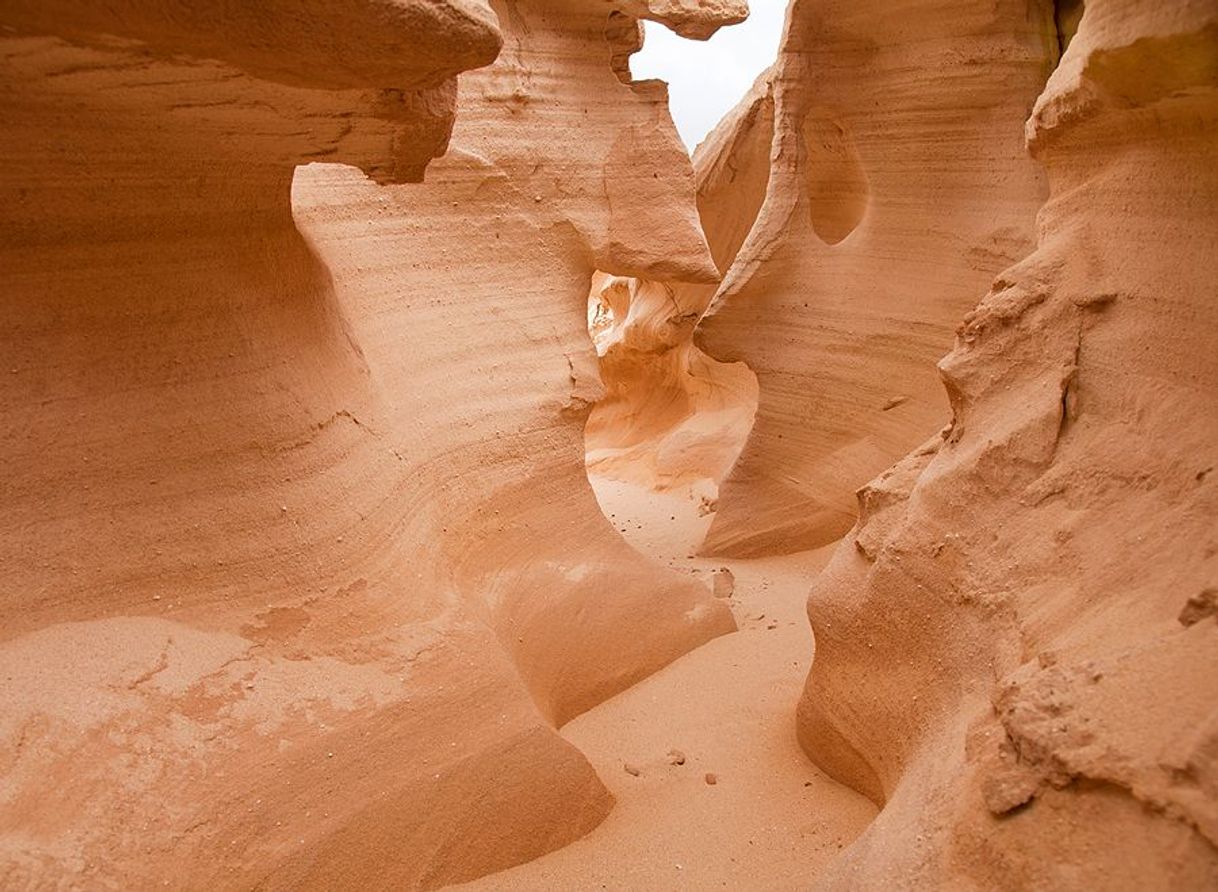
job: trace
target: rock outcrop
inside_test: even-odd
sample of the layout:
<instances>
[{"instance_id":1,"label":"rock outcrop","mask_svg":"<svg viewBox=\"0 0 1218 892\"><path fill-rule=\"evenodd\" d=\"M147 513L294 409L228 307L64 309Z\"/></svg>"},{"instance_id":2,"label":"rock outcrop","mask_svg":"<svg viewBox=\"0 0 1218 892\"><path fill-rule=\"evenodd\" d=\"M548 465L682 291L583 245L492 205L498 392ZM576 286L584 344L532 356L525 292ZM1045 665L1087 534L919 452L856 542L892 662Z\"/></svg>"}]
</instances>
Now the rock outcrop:
<instances>
[{"instance_id":1,"label":"rock outcrop","mask_svg":"<svg viewBox=\"0 0 1218 892\"><path fill-rule=\"evenodd\" d=\"M440 539L457 584L472 602L480 603L544 713L560 724L710 638L735 628L729 612L701 585L669 573L629 548L600 512L584 471L583 423L603 391L586 325L585 299L595 270L687 281L714 281L718 275L698 221L691 170L667 111L665 86L657 82L623 84L605 60L606 17L598 7L518 2L502 12L506 48L496 65L462 77L460 106L448 154L428 168L427 183L406 189L375 188L349 169L320 165L299 170L294 194L300 223L332 270L365 354L382 353L386 393L392 395L395 428L412 431L406 448L429 473L446 521ZM573 119L581 122L577 138L545 138Z\"/></svg>"},{"instance_id":2,"label":"rock outcrop","mask_svg":"<svg viewBox=\"0 0 1218 892\"><path fill-rule=\"evenodd\" d=\"M662 281L598 274L589 299L589 326L600 360L600 373L607 391L589 416L585 435L589 473L638 483L659 490L690 485L711 504L718 485L735 461L750 431L757 402L757 380L744 363L720 363L693 344L694 332L718 285ZM766 192L773 127L772 87L768 72L706 141L699 146L693 157L699 217L717 267L728 269L749 232Z\"/></svg>"},{"instance_id":3,"label":"rock outcrop","mask_svg":"<svg viewBox=\"0 0 1218 892\"><path fill-rule=\"evenodd\" d=\"M894 6L885 0L796 0L788 12L787 29L773 76L774 135L764 203L694 338L717 361L744 361L759 378L759 402L753 431L721 491L715 521L703 547L704 553L743 556L795 551L833 542L854 524L854 491L947 422L948 406L936 379L935 363L951 345L951 332L995 274L1031 249L1036 210L1045 196L1042 176L1023 150L1020 128L1058 53L1053 11L1043 0L1001 0L991 3L946 0ZM751 188L723 200L748 208L753 200Z\"/></svg>"},{"instance_id":4,"label":"rock outcrop","mask_svg":"<svg viewBox=\"0 0 1218 892\"><path fill-rule=\"evenodd\" d=\"M685 309L678 298L682 291L664 282L597 274L590 297L590 327L600 360L599 370L606 392L593 408L586 427L586 464L590 475L635 482L657 491L687 486L710 501L748 435L756 402L756 379L742 363L720 364L700 351L690 339L700 311Z\"/></svg>"},{"instance_id":5,"label":"rock outcrop","mask_svg":"<svg viewBox=\"0 0 1218 892\"><path fill-rule=\"evenodd\" d=\"M1159 4L1134 0L1089 0L1076 33L1027 123L1027 144L1051 182L1034 252L1002 273L958 330L955 347L939 366L954 415L949 427L861 490L860 517L808 602L818 648L798 716L801 741L816 762L885 805L877 821L823 880L832 888L896 887L1194 889L1218 887L1218 506L1218 303L1213 299L1218 257L1218 8L1203 0Z\"/></svg>"},{"instance_id":6,"label":"rock outcrop","mask_svg":"<svg viewBox=\"0 0 1218 892\"><path fill-rule=\"evenodd\" d=\"M606 34L611 5L509 3L493 12L475 0L374 2L177 5L154 0L99 4L11 2L0 12L3 302L0 306L5 514L0 526L0 741L0 886L23 887L435 887L524 861L582 835L606 815L612 800L584 759L552 726L733 625L729 613L704 587L669 576L628 549L600 516L584 475L580 426L599 390L583 314L591 271L711 281L717 276L696 221L691 176L656 85L624 85L614 76ZM682 4L678 10L634 9L698 33L741 14L727 5ZM491 62L507 37L497 63L464 83L450 156L413 187L450 141L458 72Z\"/></svg>"},{"instance_id":7,"label":"rock outcrop","mask_svg":"<svg viewBox=\"0 0 1218 892\"><path fill-rule=\"evenodd\" d=\"M629 733L594 754L638 805L683 816L687 793L741 805L756 826L785 824L807 802L820 809L779 882L840 888L1197 889L1218 887L1218 63L1218 8L1212 0L793 0L780 58L689 162L668 114L664 84L630 78L644 18L700 39L746 15L743 0L8 0L0 10L0 492L0 888L434 889L532 861L591 832L615 804L590 762L555 729L734 626L734 605L749 633L713 644L639 694L694 737ZM785 616L825 552L755 563L692 560L679 574L631 549L599 510L587 471L662 488L724 484L705 550L735 557L792 552L846 536L808 599L817 650L797 712L798 744L822 769L882 807L877 819L862 796L789 770L758 782L770 757L811 774L785 725L743 691L801 683L806 630ZM681 499L621 485L635 532L675 567L708 520ZM756 735L735 737L705 705L749 671L728 702ZM596 715L595 732L642 721L635 706ZM752 803L787 785L806 798L754 810ZM656 887L654 863L625 881ZM733 744L707 762L712 734Z\"/></svg>"}]
</instances>

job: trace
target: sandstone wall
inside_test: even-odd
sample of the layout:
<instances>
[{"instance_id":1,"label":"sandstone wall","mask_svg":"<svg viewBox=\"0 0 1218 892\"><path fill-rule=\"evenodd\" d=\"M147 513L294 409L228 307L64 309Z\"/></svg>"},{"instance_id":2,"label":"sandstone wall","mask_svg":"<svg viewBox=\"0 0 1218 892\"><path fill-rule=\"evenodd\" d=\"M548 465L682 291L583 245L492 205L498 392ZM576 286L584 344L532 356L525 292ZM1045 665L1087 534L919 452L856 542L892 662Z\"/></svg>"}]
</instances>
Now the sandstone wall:
<instances>
[{"instance_id":1,"label":"sandstone wall","mask_svg":"<svg viewBox=\"0 0 1218 892\"><path fill-rule=\"evenodd\" d=\"M0 883L4 886L436 887L526 860L588 832L612 804L588 764L552 727L732 624L725 607L629 551L600 517L583 473L580 427L598 387L582 314L592 269L709 280L716 275L697 225L690 174L657 91L615 80L605 35L609 4L509 4L493 13L477 3L270 4L252 19L241 2L185 8L146 0L101 6L67 1L4 7L0 222L4 520L0 521L0 752ZM449 141L458 71L489 63L507 35L498 63L461 89L471 120L427 185L405 187ZM672 14L695 30L739 17L738 10L689 6Z\"/></svg>"},{"instance_id":2,"label":"sandstone wall","mask_svg":"<svg viewBox=\"0 0 1218 892\"><path fill-rule=\"evenodd\" d=\"M585 432L589 473L640 483L656 490L691 485L709 499L736 459L752 425L757 399L757 380L744 363L718 363L693 344L692 335L718 284L667 282L602 274L594 280L590 302L590 326L600 360L600 372L607 391L592 410ZM693 157L699 217L717 268L728 269L752 225L765 194L773 129L772 87L768 73L761 77L747 96L695 152Z\"/></svg>"},{"instance_id":3,"label":"sandstone wall","mask_svg":"<svg viewBox=\"0 0 1218 892\"><path fill-rule=\"evenodd\" d=\"M370 364L378 362L397 427L411 431L409 450L432 475L431 494L446 518L440 537L457 586L483 609L544 712L560 724L713 636L735 628L729 611L701 586L662 569L628 547L600 512L583 469L583 427L589 408L603 394L586 325L586 297L595 269L706 282L718 278L696 215L692 174L667 111L662 83L622 84L608 63L605 13L579 4L519 2L501 10L506 46L496 65L462 78L462 96L449 153L430 167L423 187L378 190L347 169L314 166L298 172L295 195L302 225L333 269Z\"/></svg>"},{"instance_id":4,"label":"sandstone wall","mask_svg":"<svg viewBox=\"0 0 1218 892\"><path fill-rule=\"evenodd\" d=\"M1199 889L1218 885L1218 456L1218 308L1213 285L1218 269L1218 12L1212 3L1088 0L1077 34L1027 123L1028 147L1048 173L1052 193L1039 216L1037 249L1004 272L958 330L955 347L939 366L954 415L949 428L862 489L860 518L808 601L818 650L799 712L800 740L816 762L885 805L878 820L823 881L830 888L909 887Z\"/></svg>"},{"instance_id":5,"label":"sandstone wall","mask_svg":"<svg viewBox=\"0 0 1218 892\"><path fill-rule=\"evenodd\" d=\"M895 2L875 0L796 0L791 7L774 79L774 133L768 184L758 217L694 337L718 361L744 361L759 377L759 404L752 434L721 491L716 519L704 545L705 553L744 556L796 551L833 542L855 521L854 490L946 423L948 410L933 365L950 346L952 329L998 272L1030 250L1036 211L1044 197L1043 177L1024 151L1019 129L1058 55L1053 10L1042 0Z\"/></svg>"}]
</instances>

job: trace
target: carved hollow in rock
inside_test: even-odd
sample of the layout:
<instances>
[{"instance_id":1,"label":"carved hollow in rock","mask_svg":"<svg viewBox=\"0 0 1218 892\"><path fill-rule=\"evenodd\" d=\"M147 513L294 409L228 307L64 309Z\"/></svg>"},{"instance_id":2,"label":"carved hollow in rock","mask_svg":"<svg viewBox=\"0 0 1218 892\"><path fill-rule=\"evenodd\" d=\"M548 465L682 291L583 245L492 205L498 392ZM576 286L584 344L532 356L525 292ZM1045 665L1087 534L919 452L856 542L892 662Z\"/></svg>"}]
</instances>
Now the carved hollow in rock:
<instances>
[{"instance_id":1,"label":"carved hollow in rock","mask_svg":"<svg viewBox=\"0 0 1218 892\"><path fill-rule=\"evenodd\" d=\"M814 109L805 117L801 129L801 139L805 154L805 184L812 227L820 239L830 245L838 244L857 228L866 214L869 198L867 179L856 149L845 127L823 109Z\"/></svg>"}]
</instances>

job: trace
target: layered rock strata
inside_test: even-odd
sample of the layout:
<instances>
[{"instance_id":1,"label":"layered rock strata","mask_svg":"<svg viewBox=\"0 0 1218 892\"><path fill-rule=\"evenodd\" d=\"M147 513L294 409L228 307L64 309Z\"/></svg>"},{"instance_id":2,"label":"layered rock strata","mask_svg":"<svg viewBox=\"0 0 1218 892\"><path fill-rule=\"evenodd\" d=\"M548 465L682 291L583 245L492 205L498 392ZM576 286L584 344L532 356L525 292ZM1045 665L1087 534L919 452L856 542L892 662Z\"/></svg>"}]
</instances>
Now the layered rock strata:
<instances>
[{"instance_id":1,"label":"layered rock strata","mask_svg":"<svg viewBox=\"0 0 1218 892\"><path fill-rule=\"evenodd\" d=\"M603 392L586 326L585 299L595 269L657 280L714 282L718 275L697 218L692 173L667 111L665 87L659 82L622 83L605 59L606 16L579 4L520 3L500 11L507 43L497 64L462 77L462 97L448 154L430 166L426 185L405 189L376 189L349 170L317 165L298 172L295 193L301 225L333 269L370 363L376 350L401 428L413 430L409 449L433 472L447 523L441 539L457 585L480 605L544 713L560 724L709 638L735 628L729 611L701 585L665 571L628 547L600 512L584 471L583 423ZM561 132L578 119L577 138L540 137Z\"/></svg>"},{"instance_id":2,"label":"layered rock strata","mask_svg":"<svg viewBox=\"0 0 1218 892\"><path fill-rule=\"evenodd\" d=\"M1032 245L1035 214L1045 195L1042 176L1023 150L1020 127L1059 53L1053 11L1043 0L1005 0L984 4L950 0L897 4L879 0L796 0L788 11L787 28L773 76L774 136L764 203L694 338L717 361L744 361L759 378L759 403L752 433L721 491L715 522L704 544L704 553L743 556L794 551L830 543L846 532L855 520L854 490L945 424L949 413L934 366L951 344L951 332L996 273L1026 253Z\"/></svg>"},{"instance_id":3,"label":"layered rock strata","mask_svg":"<svg viewBox=\"0 0 1218 892\"><path fill-rule=\"evenodd\" d=\"M711 504L718 484L728 473L750 431L757 401L757 380L744 363L720 363L694 345L692 336L718 285L669 282L601 274L595 278L589 300L589 324L600 360L600 373L607 392L592 410L586 429L588 472L661 490L689 485ZM772 86L768 72L693 155L699 217L715 262L720 269L728 269L749 232L766 192L773 127Z\"/></svg>"},{"instance_id":4,"label":"layered rock strata","mask_svg":"<svg viewBox=\"0 0 1218 892\"><path fill-rule=\"evenodd\" d=\"M438 887L523 861L578 837L604 817L612 801L586 762L551 726L733 624L706 590L669 577L627 549L599 515L582 470L581 418L598 392L582 304L593 267L706 280L716 276L693 211L691 176L656 88L623 86L613 75L604 30L611 7L520 3L496 11L475 3L271 4L254 16L240 3L184 9L151 0L96 5L64 2L5 5L0 182L4 300L0 305L5 513L0 540L3 778L0 782L0 883L4 886ZM507 35L498 63L470 84L470 138L427 186L407 186L448 143L456 97L454 73L492 61ZM545 126L583 118L592 138L553 140ZM681 14L704 24L735 14L691 7ZM622 92L620 103L593 102L603 82ZM551 164L538 164L538 142L552 147Z\"/></svg>"},{"instance_id":5,"label":"layered rock strata","mask_svg":"<svg viewBox=\"0 0 1218 892\"><path fill-rule=\"evenodd\" d=\"M885 805L880 817L823 881L831 888L905 887L1198 889L1218 886L1218 409L1218 310L1213 284L1218 272L1218 12L1212 3L1089 0L1076 33L1027 123L1027 144L1051 182L1034 252L999 275L980 305L966 317L940 370L953 411L951 425L860 491L860 518L808 601L818 647L799 712L800 739L815 762Z\"/></svg>"}]
</instances>

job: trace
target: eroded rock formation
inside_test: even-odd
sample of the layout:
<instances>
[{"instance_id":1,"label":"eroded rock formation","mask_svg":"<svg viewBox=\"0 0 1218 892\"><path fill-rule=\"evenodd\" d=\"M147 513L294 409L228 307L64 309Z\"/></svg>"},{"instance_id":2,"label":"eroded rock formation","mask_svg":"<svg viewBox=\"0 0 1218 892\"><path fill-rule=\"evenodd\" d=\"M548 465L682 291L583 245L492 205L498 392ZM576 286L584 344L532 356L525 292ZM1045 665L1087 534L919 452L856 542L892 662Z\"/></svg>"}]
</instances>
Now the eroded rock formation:
<instances>
[{"instance_id":1,"label":"eroded rock formation","mask_svg":"<svg viewBox=\"0 0 1218 892\"><path fill-rule=\"evenodd\" d=\"M855 522L854 490L945 424L949 412L933 366L950 346L952 330L997 273L1031 249L1036 210L1045 196L1042 176L1023 150L1020 127L1059 52L1052 8L1041 0L1002 0L992 3L945 0L895 6L885 0L796 0L788 12L787 30L774 74L774 138L764 203L694 339L716 360L745 362L759 376L759 403L753 432L721 491L716 519L704 545L705 553L747 556L801 550L835 541ZM746 207L752 200L751 188L738 201Z\"/></svg>"},{"instance_id":2,"label":"eroded rock formation","mask_svg":"<svg viewBox=\"0 0 1218 892\"><path fill-rule=\"evenodd\" d=\"M586 431L589 473L640 483L656 490L690 485L710 505L718 486L737 458L752 425L757 399L757 380L744 363L718 363L691 342L695 329L717 288L717 284L659 281L601 274L595 278L589 300L589 325L600 360L600 373L607 391L590 414ZM728 269L752 226L766 191L773 123L772 87L768 73L693 155L698 212L714 261L720 269Z\"/></svg>"},{"instance_id":3,"label":"eroded rock formation","mask_svg":"<svg viewBox=\"0 0 1218 892\"><path fill-rule=\"evenodd\" d=\"M732 465L749 432L756 403L756 379L742 363L720 364L695 347L690 339L699 311L684 309L677 296L683 292L666 283L597 274L590 297L590 327L600 360L599 369L606 393L593 408L586 427L587 467L591 475L635 482L654 490L689 487L711 505L717 485Z\"/></svg>"},{"instance_id":4,"label":"eroded rock formation","mask_svg":"<svg viewBox=\"0 0 1218 892\"><path fill-rule=\"evenodd\" d=\"M764 649L756 682L772 691L801 681L800 626L775 614L770 582L801 599L807 555L762 562L690 562L681 576L627 547L598 509L584 465L660 490L727 478L706 550L737 556L799 551L849 532L808 601L818 646L797 715L799 743L820 767L883 807L877 820L819 879L830 888L1208 888L1218 886L1218 241L1218 11L1211 0L794 1L781 56L689 163L668 115L664 85L630 79L643 17L698 38L745 16L740 0L224 0L12 1L0 9L0 408L0 483L0 886L7 888L438 888L527 862L588 834L614 805L606 785L555 728L734 626L730 605L750 604L744 635L683 664L712 699ZM751 734L712 747L719 718L683 715L708 752L765 751L742 772L679 740L619 767L643 795L691 788L794 827L792 808L752 808L782 786L842 810L842 822L809 814L814 858L785 857L783 883L804 884L872 815L863 797L789 769L767 779L764 758L805 763L792 737L741 706ZM684 502L655 540L675 567L706 521ZM683 709L690 676L671 672L647 695L651 715ZM680 500L644 492L639 519ZM736 460L757 399L757 426ZM660 875L627 871L645 889Z\"/></svg>"},{"instance_id":5,"label":"eroded rock formation","mask_svg":"<svg viewBox=\"0 0 1218 892\"><path fill-rule=\"evenodd\" d=\"M1213 284L1218 272L1218 12L1213 3L1088 0L1078 31L1027 123L1028 146L1048 173L1051 193L1040 215L1037 249L998 276L987 296L959 327L955 347L939 366L954 413L949 427L860 491L860 519L815 587L808 605L818 646L799 714L800 738L816 762L885 805L879 819L824 880L829 887L1198 889L1218 886L1218 477L1218 309Z\"/></svg>"},{"instance_id":6,"label":"eroded rock formation","mask_svg":"<svg viewBox=\"0 0 1218 892\"><path fill-rule=\"evenodd\" d=\"M412 432L409 449L432 474L446 521L441 540L458 586L489 611L490 621L544 712L560 724L707 639L735 628L729 612L700 585L666 573L625 545L600 512L583 469L583 427L588 411L603 393L586 327L585 299L594 270L711 282L718 276L698 222L691 170L668 114L662 83L622 84L606 61L606 14L597 6L520 2L500 12L507 42L495 66L463 76L459 112L447 156L430 166L426 185L396 190L374 188L348 169L314 166L298 171L295 194L302 225L334 271L342 302L348 303L366 353L378 348L385 355L385 392L392 394L401 429L413 429L420 414L432 422ZM579 119L578 138L541 138Z\"/></svg>"},{"instance_id":7,"label":"eroded rock formation","mask_svg":"<svg viewBox=\"0 0 1218 892\"><path fill-rule=\"evenodd\" d=\"M5 5L0 135L4 284L0 314L5 512L0 547L2 573L0 883L4 886L436 887L526 860L583 834L604 817L612 801L584 759L552 727L733 624L706 588L669 576L628 549L599 514L582 469L581 421L598 392L583 305L592 270L709 281L717 276L696 221L691 176L656 85L625 86L613 75L605 33L610 4L515 3L495 11L475 2L300 4L179 6L147 0L101 5L65 1ZM633 9L700 34L741 10L691 3L672 10ZM507 38L498 62L462 85L462 125L428 185L406 187L449 142L457 72L489 63Z\"/></svg>"}]
</instances>

